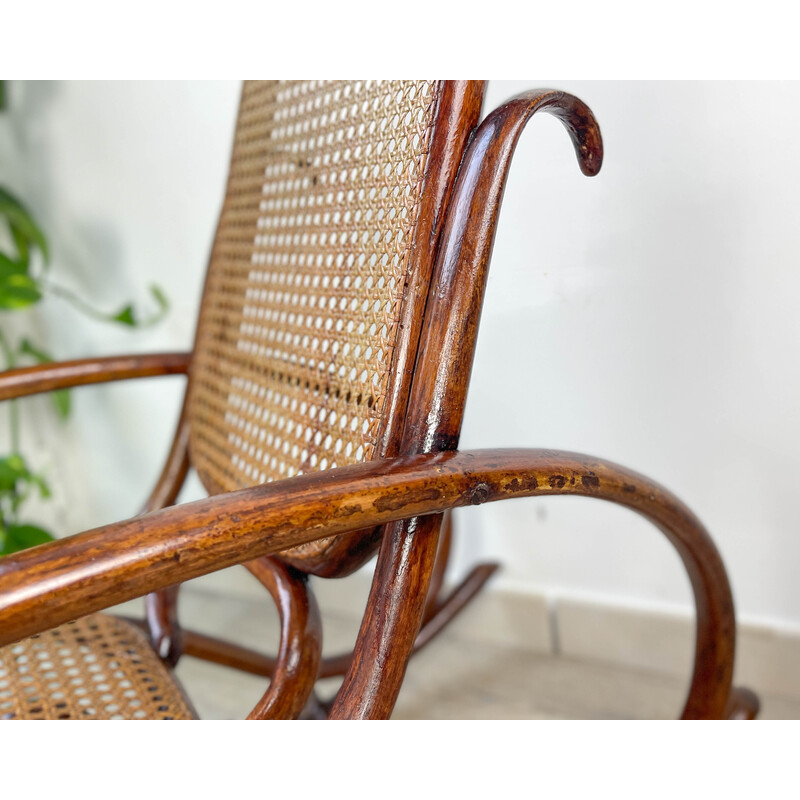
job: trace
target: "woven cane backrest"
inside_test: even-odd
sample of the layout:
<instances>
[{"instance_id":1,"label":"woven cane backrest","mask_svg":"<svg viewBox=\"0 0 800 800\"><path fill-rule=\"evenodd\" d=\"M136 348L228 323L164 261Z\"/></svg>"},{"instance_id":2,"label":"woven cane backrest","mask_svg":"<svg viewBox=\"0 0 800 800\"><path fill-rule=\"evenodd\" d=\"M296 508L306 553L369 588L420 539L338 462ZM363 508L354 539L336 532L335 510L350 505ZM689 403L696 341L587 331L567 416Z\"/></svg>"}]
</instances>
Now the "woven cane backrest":
<instances>
[{"instance_id":1,"label":"woven cane backrest","mask_svg":"<svg viewBox=\"0 0 800 800\"><path fill-rule=\"evenodd\" d=\"M410 255L441 82L427 81L305 82L246 82L243 88L227 192L212 252L192 366L189 413L193 463L209 492L227 491L308 472L368 460L380 452L390 374L398 338Z\"/></svg>"}]
</instances>

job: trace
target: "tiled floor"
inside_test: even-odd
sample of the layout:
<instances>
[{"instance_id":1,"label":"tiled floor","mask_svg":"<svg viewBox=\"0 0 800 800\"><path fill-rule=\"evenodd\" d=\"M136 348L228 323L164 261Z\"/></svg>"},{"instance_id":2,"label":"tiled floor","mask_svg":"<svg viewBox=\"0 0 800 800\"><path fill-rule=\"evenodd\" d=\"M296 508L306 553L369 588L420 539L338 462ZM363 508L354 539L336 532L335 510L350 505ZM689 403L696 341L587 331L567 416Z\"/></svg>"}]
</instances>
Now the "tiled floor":
<instances>
[{"instance_id":1,"label":"tiled floor","mask_svg":"<svg viewBox=\"0 0 800 800\"><path fill-rule=\"evenodd\" d=\"M394 719L563 719L672 718L679 714L687 683L669 676L566 658L537 655L503 647L467 643L447 631L412 660L394 715ZM179 611L186 626L274 653L277 636L277 618L267 598L262 602L185 589ZM185 657L176 670L202 718L210 719L244 718L266 688L263 679ZM330 614L325 619L326 653L342 650L352 643L359 620ZM767 695L762 697L762 718L800 719L800 700ZM320 697L332 695L336 688L335 679L319 684Z\"/></svg>"}]
</instances>

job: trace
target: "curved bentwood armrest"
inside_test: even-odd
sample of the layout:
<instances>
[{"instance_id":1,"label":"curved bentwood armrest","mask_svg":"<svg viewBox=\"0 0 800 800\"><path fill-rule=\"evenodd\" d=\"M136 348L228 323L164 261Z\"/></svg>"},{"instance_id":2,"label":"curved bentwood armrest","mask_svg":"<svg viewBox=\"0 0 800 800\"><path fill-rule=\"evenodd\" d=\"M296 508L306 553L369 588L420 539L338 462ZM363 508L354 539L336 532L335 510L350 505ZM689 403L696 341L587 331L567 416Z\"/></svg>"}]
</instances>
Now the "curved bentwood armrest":
<instances>
[{"instance_id":1,"label":"curved bentwood armrest","mask_svg":"<svg viewBox=\"0 0 800 800\"><path fill-rule=\"evenodd\" d=\"M188 373L192 352L154 353L92 358L51 363L0 372L0 401L47 392L60 389L129 379Z\"/></svg>"},{"instance_id":2,"label":"curved bentwood armrest","mask_svg":"<svg viewBox=\"0 0 800 800\"><path fill-rule=\"evenodd\" d=\"M95 611L204 574L328 536L405 518L433 514L451 508L513 498L562 494L594 497L626 506L646 517L667 535L687 563L692 583L722 587L704 614L722 620L732 613L732 602L720 556L699 521L676 497L641 475L608 462L572 453L533 449L471 451L418 455L372 462L293 478L150 513L8 556L0 561L0 644L5 644ZM733 648L733 629L723 646Z\"/></svg>"}]
</instances>

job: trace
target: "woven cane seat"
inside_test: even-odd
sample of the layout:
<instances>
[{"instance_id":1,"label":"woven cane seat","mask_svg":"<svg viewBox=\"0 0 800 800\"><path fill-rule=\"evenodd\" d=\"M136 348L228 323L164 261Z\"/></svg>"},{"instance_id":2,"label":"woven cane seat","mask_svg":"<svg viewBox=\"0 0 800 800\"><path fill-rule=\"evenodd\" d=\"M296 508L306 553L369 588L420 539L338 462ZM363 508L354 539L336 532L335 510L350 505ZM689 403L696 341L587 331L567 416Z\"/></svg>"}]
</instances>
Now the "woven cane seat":
<instances>
[{"instance_id":1,"label":"woven cane seat","mask_svg":"<svg viewBox=\"0 0 800 800\"><path fill-rule=\"evenodd\" d=\"M144 634L132 624L105 614L95 614L34 636L15 644L0 648L0 719L192 719L196 716L172 673L156 655Z\"/></svg>"}]
</instances>

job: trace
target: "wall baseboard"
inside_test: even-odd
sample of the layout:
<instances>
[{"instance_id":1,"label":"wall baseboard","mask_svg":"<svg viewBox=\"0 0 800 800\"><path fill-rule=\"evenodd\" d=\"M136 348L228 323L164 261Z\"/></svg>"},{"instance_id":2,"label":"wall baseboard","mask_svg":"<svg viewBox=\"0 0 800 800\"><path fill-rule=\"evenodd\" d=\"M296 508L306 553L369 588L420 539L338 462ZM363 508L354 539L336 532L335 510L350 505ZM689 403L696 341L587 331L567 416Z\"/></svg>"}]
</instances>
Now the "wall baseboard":
<instances>
[{"instance_id":1,"label":"wall baseboard","mask_svg":"<svg viewBox=\"0 0 800 800\"><path fill-rule=\"evenodd\" d=\"M692 616L571 597L495 590L489 589L464 610L450 626L451 634L465 642L510 647L537 654L549 654L671 675L688 679L692 665L695 625ZM735 682L762 694L773 694L800 700L800 632L780 629L766 625L746 623L739 626L738 634ZM314 580L313 587L324 616L330 614L357 620L366 604L371 578L370 571L363 570L344 580ZM199 589L242 597L264 599L264 591L255 580L243 580L244 571L228 570L192 582Z\"/></svg>"}]
</instances>

